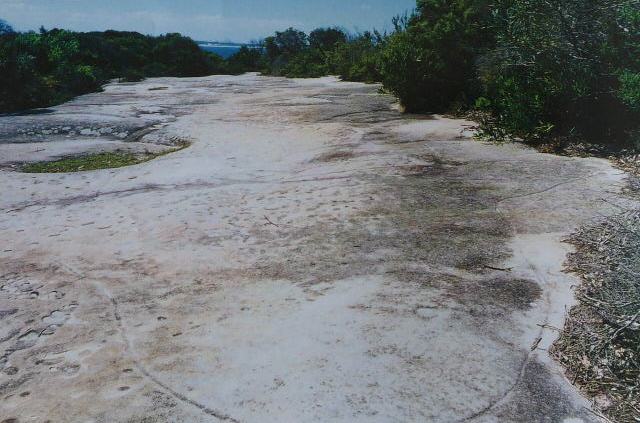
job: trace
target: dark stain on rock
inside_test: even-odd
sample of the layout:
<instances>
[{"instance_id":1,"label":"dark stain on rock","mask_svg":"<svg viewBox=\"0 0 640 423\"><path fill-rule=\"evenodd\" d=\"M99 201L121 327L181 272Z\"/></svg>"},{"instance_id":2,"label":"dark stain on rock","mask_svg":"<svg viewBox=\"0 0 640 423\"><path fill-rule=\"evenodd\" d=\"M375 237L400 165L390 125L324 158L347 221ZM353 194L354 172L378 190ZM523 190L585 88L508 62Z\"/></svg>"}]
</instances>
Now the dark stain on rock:
<instances>
[{"instance_id":1,"label":"dark stain on rock","mask_svg":"<svg viewBox=\"0 0 640 423\"><path fill-rule=\"evenodd\" d=\"M420 177L437 176L442 175L447 172L456 167L463 165L464 163L458 161L448 160L436 155L421 155L416 157L419 161L428 162L425 164L418 164L396 167L403 176Z\"/></svg>"},{"instance_id":2,"label":"dark stain on rock","mask_svg":"<svg viewBox=\"0 0 640 423\"><path fill-rule=\"evenodd\" d=\"M3 372L4 373L9 376L12 376L18 373L19 369L16 367L11 366L4 369Z\"/></svg>"},{"instance_id":3,"label":"dark stain on rock","mask_svg":"<svg viewBox=\"0 0 640 423\"><path fill-rule=\"evenodd\" d=\"M357 155L352 151L334 151L336 152L331 152L323 154L317 157L312 161L316 162L330 162L344 160L352 159Z\"/></svg>"},{"instance_id":4,"label":"dark stain on rock","mask_svg":"<svg viewBox=\"0 0 640 423\"><path fill-rule=\"evenodd\" d=\"M496 407L492 414L501 422L530 422L553 423L566 421L571 418L580 419L584 421L593 421L585 409L579 409L565 393L548 368L539 362L532 360L526 364L522 377L517 384L506 401Z\"/></svg>"},{"instance_id":5,"label":"dark stain on rock","mask_svg":"<svg viewBox=\"0 0 640 423\"><path fill-rule=\"evenodd\" d=\"M10 392L15 391L27 382L32 379L34 375L33 373L29 373L22 376L18 378L12 378L4 382L0 383L0 395L4 396Z\"/></svg>"},{"instance_id":6,"label":"dark stain on rock","mask_svg":"<svg viewBox=\"0 0 640 423\"><path fill-rule=\"evenodd\" d=\"M512 310L526 310L530 307L532 303L539 299L543 292L539 285L535 282L530 280L505 277L500 277L475 281L456 279L451 280L449 284L444 287L449 296L460 304L483 308L490 307Z\"/></svg>"},{"instance_id":7,"label":"dark stain on rock","mask_svg":"<svg viewBox=\"0 0 640 423\"><path fill-rule=\"evenodd\" d=\"M14 314L18 312L18 310L17 308L13 308L13 309L4 310L0 310L0 319L4 319L3 318Z\"/></svg>"}]
</instances>

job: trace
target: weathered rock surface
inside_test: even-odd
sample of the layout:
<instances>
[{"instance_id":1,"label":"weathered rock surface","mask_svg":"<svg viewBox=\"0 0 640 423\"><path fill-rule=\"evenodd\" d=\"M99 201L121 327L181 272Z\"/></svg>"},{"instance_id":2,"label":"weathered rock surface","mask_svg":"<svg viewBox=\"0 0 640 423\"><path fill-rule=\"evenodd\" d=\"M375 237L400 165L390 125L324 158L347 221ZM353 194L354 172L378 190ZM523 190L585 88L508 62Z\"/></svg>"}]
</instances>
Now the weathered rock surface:
<instances>
[{"instance_id":1,"label":"weathered rock surface","mask_svg":"<svg viewBox=\"0 0 640 423\"><path fill-rule=\"evenodd\" d=\"M623 176L603 160L556 157L514 145L488 145L470 139L469 122L438 117L402 116L376 86L337 82L333 79L293 80L249 76L190 79L157 79L131 85L109 85L104 93L85 96L41 114L0 117L0 370L0 420L68 422L218 421L257 422L583 422L596 420L545 352L556 333L539 325L561 326L574 279L560 271L568 248L559 240L581 223L612 212ZM13 171L11 165L73 153L165 145L173 139L190 139L192 147L134 167L68 174L25 174Z\"/></svg>"}]
</instances>

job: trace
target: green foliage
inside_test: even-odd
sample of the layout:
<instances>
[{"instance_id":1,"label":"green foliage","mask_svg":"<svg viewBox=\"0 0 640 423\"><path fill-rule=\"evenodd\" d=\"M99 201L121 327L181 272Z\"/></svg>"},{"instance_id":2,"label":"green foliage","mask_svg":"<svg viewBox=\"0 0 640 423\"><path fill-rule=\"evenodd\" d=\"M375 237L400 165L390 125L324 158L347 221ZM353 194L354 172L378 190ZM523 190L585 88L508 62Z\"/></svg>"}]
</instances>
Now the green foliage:
<instances>
[{"instance_id":1,"label":"green foliage","mask_svg":"<svg viewBox=\"0 0 640 423\"><path fill-rule=\"evenodd\" d=\"M168 154L182 150L188 147L189 143L181 143L176 147L157 153L145 152L139 153L117 150L113 152L106 152L66 157L58 160L41 162L30 163L22 166L21 171L28 173L65 173L86 171L124 167L143 163Z\"/></svg>"},{"instance_id":2,"label":"green foliage","mask_svg":"<svg viewBox=\"0 0 640 423\"><path fill-rule=\"evenodd\" d=\"M339 75L345 80L372 82L380 80L378 69L378 58L384 38L381 34L366 32L360 35L352 36L337 28L319 28L311 32L308 36L303 32L291 28L283 32L277 32L274 36L266 38L263 43L263 70L265 74L293 77L316 77L330 74Z\"/></svg>"},{"instance_id":3,"label":"green foliage","mask_svg":"<svg viewBox=\"0 0 640 423\"><path fill-rule=\"evenodd\" d=\"M263 45L265 56L265 73L272 75L297 76L307 76L306 74L298 73L305 59L304 57L297 58L297 56L306 53L309 47L307 34L294 28L290 28L282 32L276 32L274 36L268 37L264 40ZM298 62L298 65L292 64L291 69L285 69L290 61ZM310 71L308 76L312 75Z\"/></svg>"},{"instance_id":4,"label":"green foliage","mask_svg":"<svg viewBox=\"0 0 640 423\"><path fill-rule=\"evenodd\" d=\"M623 142L638 124L638 115L633 109L638 105L638 57L633 51L638 52L638 3L632 0L612 2L608 0L562 0L550 1L528 0L499 0L495 6L494 19L490 24L496 37L495 46L480 58L479 74L486 96L492 99L492 111L497 123L515 136L531 141L546 139L550 136L575 137L603 143Z\"/></svg>"},{"instance_id":5,"label":"green foliage","mask_svg":"<svg viewBox=\"0 0 640 423\"><path fill-rule=\"evenodd\" d=\"M264 61L263 54L261 49L244 46L242 46L239 51L228 59L227 58L226 67L227 71L232 74L239 74L247 72L258 71L264 67Z\"/></svg>"},{"instance_id":6,"label":"green foliage","mask_svg":"<svg viewBox=\"0 0 640 423\"><path fill-rule=\"evenodd\" d=\"M370 83L380 81L379 62L380 54L385 41L385 37L377 32L366 32L350 38L347 43L341 43L336 45L334 50L328 56L328 62L330 73L341 76L343 80L365 82Z\"/></svg>"},{"instance_id":7,"label":"green foliage","mask_svg":"<svg viewBox=\"0 0 640 423\"><path fill-rule=\"evenodd\" d=\"M308 37L309 43L309 47L312 49L317 50L324 54L333 49L339 44L343 44L347 42L347 34L343 31L337 28L318 28L311 32Z\"/></svg>"},{"instance_id":8,"label":"green foliage","mask_svg":"<svg viewBox=\"0 0 640 423\"><path fill-rule=\"evenodd\" d=\"M123 83L133 83L142 81L145 79L145 75L143 71L136 69L130 68L125 70L120 78L118 78L118 82ZM159 70L151 68L151 72L156 75L161 73Z\"/></svg>"},{"instance_id":9,"label":"green foliage","mask_svg":"<svg viewBox=\"0 0 640 423\"><path fill-rule=\"evenodd\" d=\"M312 49L306 49L291 57L287 63L283 65L279 72L283 75L294 78L302 78L319 77L328 74L328 69L324 55L320 50Z\"/></svg>"},{"instance_id":10,"label":"green foliage","mask_svg":"<svg viewBox=\"0 0 640 423\"><path fill-rule=\"evenodd\" d=\"M49 31L43 29L39 32L15 33L0 26L0 112L11 112L36 107L43 107L63 102L77 95L99 90L102 84L113 78L118 78L122 81L138 81L146 77L169 76L201 76L225 71L226 65L220 57L204 52L191 40L178 34L169 34L159 37L146 36L133 32L108 31L101 33L78 33L56 29Z\"/></svg>"},{"instance_id":11,"label":"green foliage","mask_svg":"<svg viewBox=\"0 0 640 423\"><path fill-rule=\"evenodd\" d=\"M123 167L139 163L141 162L134 154L126 152L115 152L113 153L101 153L90 155L61 159L56 161L33 163L23 166L21 170L27 173L64 173Z\"/></svg>"},{"instance_id":12,"label":"green foliage","mask_svg":"<svg viewBox=\"0 0 640 423\"><path fill-rule=\"evenodd\" d=\"M492 37L483 23L489 14L488 2L484 0L419 0L416 14L396 25L397 30L390 38L381 55L380 68L383 82L388 89L399 97L404 107L409 111L441 112L448 110L456 102L465 101L479 92L479 85L476 77L475 62L478 54L490 45Z\"/></svg>"},{"instance_id":13,"label":"green foliage","mask_svg":"<svg viewBox=\"0 0 640 423\"><path fill-rule=\"evenodd\" d=\"M211 55L206 55L190 38L184 37L179 34L167 34L154 40L154 45L151 51L152 62L162 65L164 75L168 75L180 77L189 77L200 76L210 74L212 70L207 66L211 63L206 59Z\"/></svg>"},{"instance_id":14,"label":"green foliage","mask_svg":"<svg viewBox=\"0 0 640 423\"><path fill-rule=\"evenodd\" d=\"M634 110L640 110L640 73L625 71L624 70L620 76L620 87L618 94L622 102L630 108Z\"/></svg>"},{"instance_id":15,"label":"green foliage","mask_svg":"<svg viewBox=\"0 0 640 423\"><path fill-rule=\"evenodd\" d=\"M474 108L477 100L491 132L535 142L555 137L584 139L598 143L625 144L640 127L640 1L629 0L418 0L415 14L404 19L396 19L396 31L385 41L378 67L384 86L398 97L408 111L442 112L459 108Z\"/></svg>"},{"instance_id":16,"label":"green foliage","mask_svg":"<svg viewBox=\"0 0 640 423\"><path fill-rule=\"evenodd\" d=\"M308 45L308 36L302 31L297 30L293 28L290 28L282 32L276 32L274 39L275 47L278 54L288 58L292 57L306 49Z\"/></svg>"}]
</instances>

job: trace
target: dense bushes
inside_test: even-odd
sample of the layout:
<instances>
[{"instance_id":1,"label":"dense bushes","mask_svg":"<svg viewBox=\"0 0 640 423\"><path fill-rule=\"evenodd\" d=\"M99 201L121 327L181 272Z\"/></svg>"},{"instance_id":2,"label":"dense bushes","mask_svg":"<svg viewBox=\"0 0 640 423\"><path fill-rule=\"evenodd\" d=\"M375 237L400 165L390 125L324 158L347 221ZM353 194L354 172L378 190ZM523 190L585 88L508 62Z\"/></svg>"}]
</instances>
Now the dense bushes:
<instances>
[{"instance_id":1,"label":"dense bushes","mask_svg":"<svg viewBox=\"0 0 640 423\"><path fill-rule=\"evenodd\" d=\"M380 77L378 69L378 57L384 38L381 34L368 32L356 35L351 35L338 28L319 28L313 31L309 35L292 28L278 33L264 40L264 60L262 70L264 74L292 77L314 77L331 74L340 75L346 80L370 82L378 81Z\"/></svg>"},{"instance_id":2,"label":"dense bushes","mask_svg":"<svg viewBox=\"0 0 640 423\"><path fill-rule=\"evenodd\" d=\"M493 37L489 29L482 23L488 21L489 9L487 2L480 0L419 0L417 13L409 18L408 23L404 27L396 25L397 31L392 34L381 56L380 64L383 81L388 89L399 97L407 110L437 112L448 111L455 102L468 103L469 99L477 96L480 90L475 67L478 54L488 47L492 41Z\"/></svg>"},{"instance_id":3,"label":"dense bushes","mask_svg":"<svg viewBox=\"0 0 640 423\"><path fill-rule=\"evenodd\" d=\"M97 90L109 79L137 80L150 76L199 76L223 71L225 65L221 58L201 51L193 41L178 34L169 34L159 37L152 37L130 32L78 33L62 30L57 30L23 33L15 33L7 24L1 24L0 30L0 112L8 112L51 105L65 101L77 95Z\"/></svg>"},{"instance_id":4,"label":"dense bushes","mask_svg":"<svg viewBox=\"0 0 640 423\"><path fill-rule=\"evenodd\" d=\"M397 96L406 110L414 112L440 112L479 109L483 112L485 127L498 136L510 136L533 142L551 139L585 139L596 143L629 144L639 138L640 118L640 1L632 0L418 0L415 14L395 21L395 31L388 35L366 33L358 36L349 36L336 29L319 29L309 35L290 29L267 39L264 69L268 74L301 77L337 74L348 80L382 82L385 88ZM317 39L329 41L318 44Z\"/></svg>"},{"instance_id":5,"label":"dense bushes","mask_svg":"<svg viewBox=\"0 0 640 423\"><path fill-rule=\"evenodd\" d=\"M640 117L636 107L639 96L637 39L640 28L638 24L638 3L633 1L589 0L560 0L550 1L528 0L501 0L496 7L499 13L491 24L496 37L495 46L480 58L479 74L485 90L485 105L494 117L498 126L519 137L530 140L544 139L550 135L576 137L598 142L629 141Z\"/></svg>"},{"instance_id":6,"label":"dense bushes","mask_svg":"<svg viewBox=\"0 0 640 423\"><path fill-rule=\"evenodd\" d=\"M632 143L639 124L640 72L639 60L640 6L636 0L458 0L454 1L419 0L416 14L405 30L392 35L381 64L385 83L411 111L440 111L465 106L477 106L490 114L489 124L499 134L512 136L534 142L555 138L576 138L601 143ZM392 72L400 68L400 75Z\"/></svg>"},{"instance_id":7,"label":"dense bushes","mask_svg":"<svg viewBox=\"0 0 640 423\"><path fill-rule=\"evenodd\" d=\"M232 74L238 74L251 71L259 71L263 66L263 55L261 50L257 48L242 46L238 52L227 59L226 62L222 61L219 66L220 69L223 69Z\"/></svg>"},{"instance_id":8,"label":"dense bushes","mask_svg":"<svg viewBox=\"0 0 640 423\"><path fill-rule=\"evenodd\" d=\"M376 82L381 80L379 61L379 56L387 37L377 32L364 32L364 33L348 37L348 42L337 44L332 52L328 54L328 63L329 73L336 75L340 75L343 79L351 81L369 82Z\"/></svg>"}]
</instances>

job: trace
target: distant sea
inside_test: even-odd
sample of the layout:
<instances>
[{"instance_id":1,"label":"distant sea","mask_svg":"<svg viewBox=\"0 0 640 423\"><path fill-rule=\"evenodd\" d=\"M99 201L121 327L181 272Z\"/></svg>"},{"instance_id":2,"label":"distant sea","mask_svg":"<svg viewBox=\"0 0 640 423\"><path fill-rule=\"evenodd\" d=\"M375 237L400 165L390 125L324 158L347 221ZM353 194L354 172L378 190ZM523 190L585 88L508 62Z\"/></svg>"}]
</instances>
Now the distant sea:
<instances>
[{"instance_id":1,"label":"distant sea","mask_svg":"<svg viewBox=\"0 0 640 423\"><path fill-rule=\"evenodd\" d=\"M214 53L219 55L226 59L230 57L239 51L241 47L245 45L255 48L256 46L244 44L232 43L206 42L200 41L199 40L198 45L201 49L205 51Z\"/></svg>"}]
</instances>

